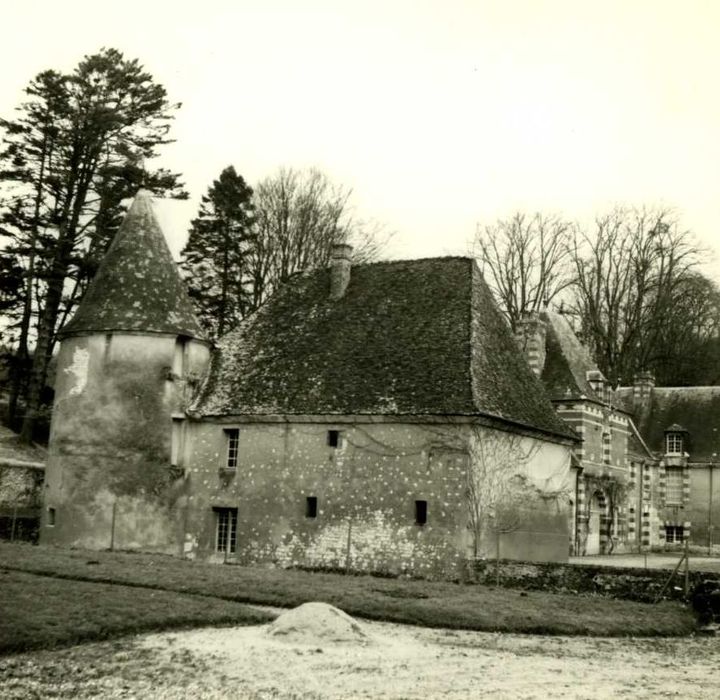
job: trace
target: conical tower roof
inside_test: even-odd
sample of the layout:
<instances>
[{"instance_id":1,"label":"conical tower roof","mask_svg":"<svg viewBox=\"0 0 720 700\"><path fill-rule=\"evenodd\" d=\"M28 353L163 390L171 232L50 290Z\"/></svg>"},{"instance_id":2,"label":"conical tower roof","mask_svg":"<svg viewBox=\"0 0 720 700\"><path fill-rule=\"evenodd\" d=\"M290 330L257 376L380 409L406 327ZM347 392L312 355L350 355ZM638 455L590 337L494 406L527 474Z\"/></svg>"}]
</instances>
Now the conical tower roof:
<instances>
[{"instance_id":1,"label":"conical tower roof","mask_svg":"<svg viewBox=\"0 0 720 700\"><path fill-rule=\"evenodd\" d=\"M205 337L195 316L192 305L153 210L151 195L148 191L140 189L73 318L62 331L62 336L99 332L131 332L181 335L201 339Z\"/></svg>"}]
</instances>

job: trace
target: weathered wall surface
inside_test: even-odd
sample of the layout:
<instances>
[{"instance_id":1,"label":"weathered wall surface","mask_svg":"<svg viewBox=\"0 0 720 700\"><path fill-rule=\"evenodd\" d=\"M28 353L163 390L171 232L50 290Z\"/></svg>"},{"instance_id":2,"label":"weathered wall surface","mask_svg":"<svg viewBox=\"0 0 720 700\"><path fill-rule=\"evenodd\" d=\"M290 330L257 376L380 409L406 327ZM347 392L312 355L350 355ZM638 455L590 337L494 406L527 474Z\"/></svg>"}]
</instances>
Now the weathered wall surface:
<instances>
[{"instance_id":1,"label":"weathered wall surface","mask_svg":"<svg viewBox=\"0 0 720 700\"><path fill-rule=\"evenodd\" d=\"M466 456L436 444L437 431L423 426L386 423L330 424L310 423L240 424L237 472L220 473L226 454L224 425L204 423L189 425L187 465L192 495L188 505L189 554L205 556L215 551L216 517L212 507L234 507L238 509L237 546L236 560L243 562L266 562L286 566L330 567L362 571L430 573L453 566L465 547L464 473ZM427 501L427 523L415 524L415 502L419 500ZM337 449L328 445L327 434L329 429L341 430L341 444ZM317 518L306 517L307 497L317 498Z\"/></svg>"},{"instance_id":2,"label":"weathered wall surface","mask_svg":"<svg viewBox=\"0 0 720 700\"><path fill-rule=\"evenodd\" d=\"M472 554L471 536L468 527L467 469L469 426L439 426L357 421L353 423L249 423L229 424L187 423L183 460L190 483L186 514L187 555L222 559L227 555L216 552L217 508L237 508L237 550L232 558L242 563L261 562L285 566L325 567L389 573L412 572L419 575L455 575L459 561ZM536 453L530 473L541 482L569 463L568 448L549 444L547 452ZM223 469L226 459L226 427L239 429L238 467L235 471ZM551 523L560 524L563 556L567 556L567 512L557 520L530 508L543 523L536 530L541 533ZM427 523L416 524L416 501L427 501ZM328 430L341 430L341 445L337 449L328 445ZM317 517L307 517L307 498L317 498Z\"/></svg>"},{"instance_id":3,"label":"weathered wall surface","mask_svg":"<svg viewBox=\"0 0 720 700\"><path fill-rule=\"evenodd\" d=\"M140 548L180 553L182 530L176 503L183 493L184 483L170 467L171 457L172 416L182 405L187 379L201 373L207 361L208 351L204 345L191 340L179 347L175 336L118 334L67 337L62 343L59 356L54 410L48 457L41 542L93 548ZM173 366L181 368L182 378L173 374Z\"/></svg>"},{"instance_id":4,"label":"weathered wall surface","mask_svg":"<svg viewBox=\"0 0 720 700\"><path fill-rule=\"evenodd\" d=\"M720 551L720 469L718 464L690 464L688 469L689 489L688 498L682 512L682 520L690 522L690 544L699 547L707 547L709 551Z\"/></svg>"},{"instance_id":5,"label":"weathered wall surface","mask_svg":"<svg viewBox=\"0 0 720 700\"><path fill-rule=\"evenodd\" d=\"M477 530L471 529L470 538L478 536L479 543L475 558L496 557L499 549L501 557L529 561L568 561L570 507L573 485L570 470L570 447L512 433L490 430L486 428L474 428L471 441L472 469L472 503L478 507Z\"/></svg>"}]
</instances>

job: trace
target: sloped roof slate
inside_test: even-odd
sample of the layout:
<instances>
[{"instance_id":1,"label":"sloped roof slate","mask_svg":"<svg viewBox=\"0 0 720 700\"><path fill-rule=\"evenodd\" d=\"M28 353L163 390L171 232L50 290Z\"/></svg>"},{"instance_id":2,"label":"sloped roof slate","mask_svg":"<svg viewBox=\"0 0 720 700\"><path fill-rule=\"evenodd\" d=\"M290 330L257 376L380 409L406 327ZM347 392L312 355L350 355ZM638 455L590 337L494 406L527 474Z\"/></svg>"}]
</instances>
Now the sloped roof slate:
<instances>
[{"instance_id":1,"label":"sloped roof slate","mask_svg":"<svg viewBox=\"0 0 720 700\"><path fill-rule=\"evenodd\" d=\"M649 401L644 405L633 401L633 387L620 387L615 395L623 400L625 408L635 414L637 426L652 451L660 453L664 452L664 438L666 430L674 430L681 425L687 433L687 450L692 461L709 461L714 459L713 454L720 454L720 386L706 386L702 387L654 387Z\"/></svg>"},{"instance_id":2,"label":"sloped roof slate","mask_svg":"<svg viewBox=\"0 0 720 700\"><path fill-rule=\"evenodd\" d=\"M140 190L136 196L72 320L62 330L61 336L95 332L136 332L181 335L204 340L204 335L195 316L192 304L178 272L154 212L150 193Z\"/></svg>"},{"instance_id":3,"label":"sloped roof slate","mask_svg":"<svg viewBox=\"0 0 720 700\"><path fill-rule=\"evenodd\" d=\"M551 398L555 400L586 398L600 400L587 378L587 371L597 371L597 366L593 361L588 351L579 340L565 317L557 312L546 310L541 314L541 318L546 324L546 356L541 378Z\"/></svg>"},{"instance_id":4,"label":"sloped roof slate","mask_svg":"<svg viewBox=\"0 0 720 700\"><path fill-rule=\"evenodd\" d=\"M336 302L329 298L329 271L325 269L295 276L238 329L221 339L204 390L195 408L201 415L376 415L489 416L567 438L573 436L556 415L543 388L524 361L473 260L466 258L438 258L354 265L346 293Z\"/></svg>"}]
</instances>

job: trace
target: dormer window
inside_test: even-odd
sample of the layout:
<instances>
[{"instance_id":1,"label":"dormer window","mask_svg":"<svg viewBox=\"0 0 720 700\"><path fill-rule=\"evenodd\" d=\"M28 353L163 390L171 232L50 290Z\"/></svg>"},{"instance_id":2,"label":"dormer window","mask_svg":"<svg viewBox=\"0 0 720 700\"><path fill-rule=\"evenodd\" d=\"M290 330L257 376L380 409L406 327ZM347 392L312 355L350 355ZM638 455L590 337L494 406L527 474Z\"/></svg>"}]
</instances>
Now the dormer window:
<instances>
[{"instance_id":1,"label":"dormer window","mask_svg":"<svg viewBox=\"0 0 720 700\"><path fill-rule=\"evenodd\" d=\"M666 454L671 455L679 455L683 454L683 435L679 432L668 432L666 435Z\"/></svg>"}]
</instances>

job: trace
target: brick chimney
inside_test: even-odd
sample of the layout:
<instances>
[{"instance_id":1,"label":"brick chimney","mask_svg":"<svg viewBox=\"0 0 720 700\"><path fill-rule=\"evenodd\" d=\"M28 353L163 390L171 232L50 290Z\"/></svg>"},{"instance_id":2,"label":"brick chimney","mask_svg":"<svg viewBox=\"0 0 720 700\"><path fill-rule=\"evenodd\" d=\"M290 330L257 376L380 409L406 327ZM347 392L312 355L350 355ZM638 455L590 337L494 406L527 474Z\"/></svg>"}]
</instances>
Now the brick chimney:
<instances>
[{"instance_id":1,"label":"brick chimney","mask_svg":"<svg viewBox=\"0 0 720 700\"><path fill-rule=\"evenodd\" d=\"M633 387L633 401L641 403L648 401L651 397L653 389L655 385L655 379L653 374L647 371L637 372L634 378Z\"/></svg>"},{"instance_id":2,"label":"brick chimney","mask_svg":"<svg viewBox=\"0 0 720 700\"><path fill-rule=\"evenodd\" d=\"M517 322L515 334L517 342L527 361L535 375L539 377L542 373L544 367L546 355L546 325L536 312L526 312L521 319Z\"/></svg>"},{"instance_id":3,"label":"brick chimney","mask_svg":"<svg viewBox=\"0 0 720 700\"><path fill-rule=\"evenodd\" d=\"M332 246L330 266L330 297L334 300L340 299L344 295L350 280L351 268L352 246L345 243L336 243Z\"/></svg>"}]
</instances>

